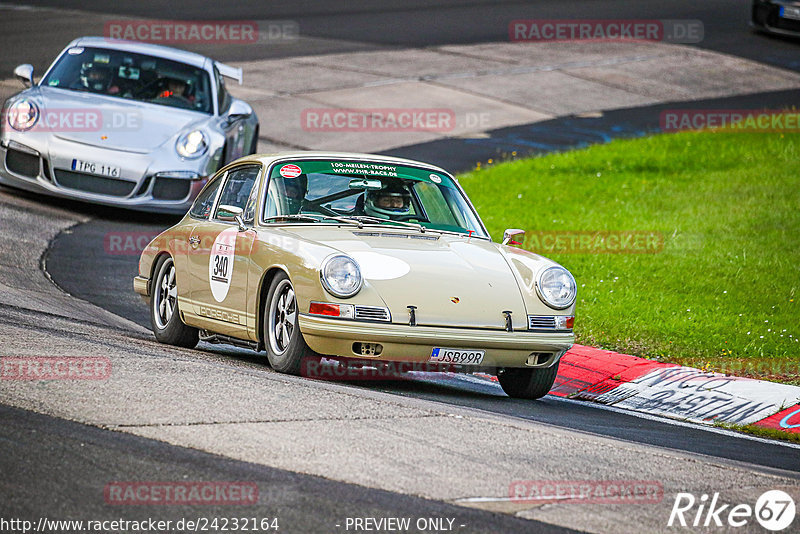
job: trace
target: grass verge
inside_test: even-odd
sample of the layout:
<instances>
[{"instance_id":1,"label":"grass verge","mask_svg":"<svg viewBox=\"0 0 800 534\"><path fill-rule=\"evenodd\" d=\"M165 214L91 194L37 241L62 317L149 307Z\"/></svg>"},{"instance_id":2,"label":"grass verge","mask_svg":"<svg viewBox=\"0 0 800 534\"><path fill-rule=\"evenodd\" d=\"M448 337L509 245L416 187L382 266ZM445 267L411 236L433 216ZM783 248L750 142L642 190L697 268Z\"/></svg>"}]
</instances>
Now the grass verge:
<instances>
[{"instance_id":1,"label":"grass verge","mask_svg":"<svg viewBox=\"0 0 800 534\"><path fill-rule=\"evenodd\" d=\"M744 376L800 384L800 144L800 134L748 133L718 133L705 131L658 135L634 140L620 140L575 151L501 163L461 175L459 179L496 240L507 227L527 230L523 247L556 260L574 273L579 288L576 323L577 342L650 358ZM660 246L631 248L611 253L609 236L634 232L657 237ZM592 235L597 246L572 251L547 236L572 235Z\"/></svg>"}]
</instances>

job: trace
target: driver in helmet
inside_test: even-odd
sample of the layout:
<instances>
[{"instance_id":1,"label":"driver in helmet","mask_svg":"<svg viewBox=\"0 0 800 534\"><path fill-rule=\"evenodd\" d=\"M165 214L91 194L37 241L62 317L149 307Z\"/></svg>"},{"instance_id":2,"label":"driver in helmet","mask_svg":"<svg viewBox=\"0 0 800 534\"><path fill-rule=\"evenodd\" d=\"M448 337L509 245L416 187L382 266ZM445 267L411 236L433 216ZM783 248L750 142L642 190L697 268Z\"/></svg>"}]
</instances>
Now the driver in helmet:
<instances>
[{"instance_id":1,"label":"driver in helmet","mask_svg":"<svg viewBox=\"0 0 800 534\"><path fill-rule=\"evenodd\" d=\"M86 89L92 92L114 94L120 90L115 86L111 87L112 77L112 73L111 68L106 65L97 64L92 62L82 64L80 75L80 81L82 86Z\"/></svg>"},{"instance_id":2,"label":"driver in helmet","mask_svg":"<svg viewBox=\"0 0 800 534\"><path fill-rule=\"evenodd\" d=\"M286 202L287 214L298 214L302 209L308 186L308 179L306 174L301 174L294 178L283 178L283 186Z\"/></svg>"},{"instance_id":3,"label":"driver in helmet","mask_svg":"<svg viewBox=\"0 0 800 534\"><path fill-rule=\"evenodd\" d=\"M364 210L367 215L376 217L392 219L409 214L411 203L411 197L410 193L406 187L399 183L388 184L384 189L372 191L367 191L364 203Z\"/></svg>"}]
</instances>

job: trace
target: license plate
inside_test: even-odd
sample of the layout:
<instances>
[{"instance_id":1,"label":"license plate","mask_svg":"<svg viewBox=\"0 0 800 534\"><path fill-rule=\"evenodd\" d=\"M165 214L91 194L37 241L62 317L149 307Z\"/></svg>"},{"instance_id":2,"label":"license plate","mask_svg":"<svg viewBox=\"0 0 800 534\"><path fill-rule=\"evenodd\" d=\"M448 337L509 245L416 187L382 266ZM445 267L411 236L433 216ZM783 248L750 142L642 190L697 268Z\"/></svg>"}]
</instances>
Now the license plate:
<instances>
[{"instance_id":1,"label":"license plate","mask_svg":"<svg viewBox=\"0 0 800 534\"><path fill-rule=\"evenodd\" d=\"M101 163L85 161L76 159L73 159L72 164L72 170L80 172L103 176L118 178L120 177L120 168Z\"/></svg>"},{"instance_id":2,"label":"license plate","mask_svg":"<svg viewBox=\"0 0 800 534\"><path fill-rule=\"evenodd\" d=\"M429 362L469 365L478 365L482 363L485 354L484 350L459 349L451 348L446 348L434 347Z\"/></svg>"},{"instance_id":3,"label":"license plate","mask_svg":"<svg viewBox=\"0 0 800 534\"><path fill-rule=\"evenodd\" d=\"M787 6L782 6L780 9L780 16L787 19L800 20L800 8Z\"/></svg>"}]
</instances>

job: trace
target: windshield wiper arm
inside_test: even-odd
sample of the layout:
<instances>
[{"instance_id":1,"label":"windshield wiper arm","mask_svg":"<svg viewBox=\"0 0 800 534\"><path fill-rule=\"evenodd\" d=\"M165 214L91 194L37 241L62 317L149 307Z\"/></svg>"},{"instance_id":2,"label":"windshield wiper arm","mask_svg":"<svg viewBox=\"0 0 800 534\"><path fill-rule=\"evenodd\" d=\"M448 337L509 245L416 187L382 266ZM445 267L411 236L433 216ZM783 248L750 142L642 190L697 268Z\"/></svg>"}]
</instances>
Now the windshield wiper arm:
<instances>
[{"instance_id":1,"label":"windshield wiper arm","mask_svg":"<svg viewBox=\"0 0 800 534\"><path fill-rule=\"evenodd\" d=\"M422 234L428 229L420 224L412 223L405 221L400 221L389 219L385 219L377 217L369 216L349 216L346 218L355 220L363 223L364 222L381 224L386 223L392 223L403 226L419 230Z\"/></svg>"},{"instance_id":2,"label":"windshield wiper arm","mask_svg":"<svg viewBox=\"0 0 800 534\"><path fill-rule=\"evenodd\" d=\"M264 222L268 222L284 220L304 220L314 222L319 222L319 218L308 215L300 214L288 214L286 215L280 215L268 217L264 219Z\"/></svg>"}]
</instances>

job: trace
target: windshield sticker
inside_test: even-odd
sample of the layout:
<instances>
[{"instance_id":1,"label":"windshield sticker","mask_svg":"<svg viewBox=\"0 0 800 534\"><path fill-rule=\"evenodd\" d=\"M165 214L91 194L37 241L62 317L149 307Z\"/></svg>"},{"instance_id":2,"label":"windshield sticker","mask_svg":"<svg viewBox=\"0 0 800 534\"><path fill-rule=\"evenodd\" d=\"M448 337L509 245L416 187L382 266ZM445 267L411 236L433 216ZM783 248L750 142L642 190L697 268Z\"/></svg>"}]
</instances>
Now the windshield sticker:
<instances>
[{"instance_id":1,"label":"windshield sticker","mask_svg":"<svg viewBox=\"0 0 800 534\"><path fill-rule=\"evenodd\" d=\"M433 183L446 187L453 187L451 178L444 174L435 174L428 170L413 167L376 162L350 161L310 160L312 161L298 161L296 165L288 164L274 167L272 173L288 178L296 177L296 175L284 174L290 169L296 169L297 174L303 173L308 174L314 173L395 178ZM302 166L302 172L298 166Z\"/></svg>"},{"instance_id":2,"label":"windshield sticker","mask_svg":"<svg viewBox=\"0 0 800 534\"><path fill-rule=\"evenodd\" d=\"M238 228L228 228L220 233L215 240L212 247L209 263L209 278L212 295L217 302L223 302L227 295L230 287L234 265L235 250Z\"/></svg>"},{"instance_id":3,"label":"windshield sticker","mask_svg":"<svg viewBox=\"0 0 800 534\"><path fill-rule=\"evenodd\" d=\"M94 56L94 60L92 60L96 63L101 63L105 64L109 63L110 59L110 55L106 54L95 54Z\"/></svg>"},{"instance_id":4,"label":"windshield sticker","mask_svg":"<svg viewBox=\"0 0 800 534\"><path fill-rule=\"evenodd\" d=\"M73 55L79 55L83 53L84 49L83 47L73 47L68 50L68 54Z\"/></svg>"},{"instance_id":5,"label":"windshield sticker","mask_svg":"<svg viewBox=\"0 0 800 534\"><path fill-rule=\"evenodd\" d=\"M281 166L280 170L280 174L285 178L295 178L303 172L299 166L292 164Z\"/></svg>"}]
</instances>

